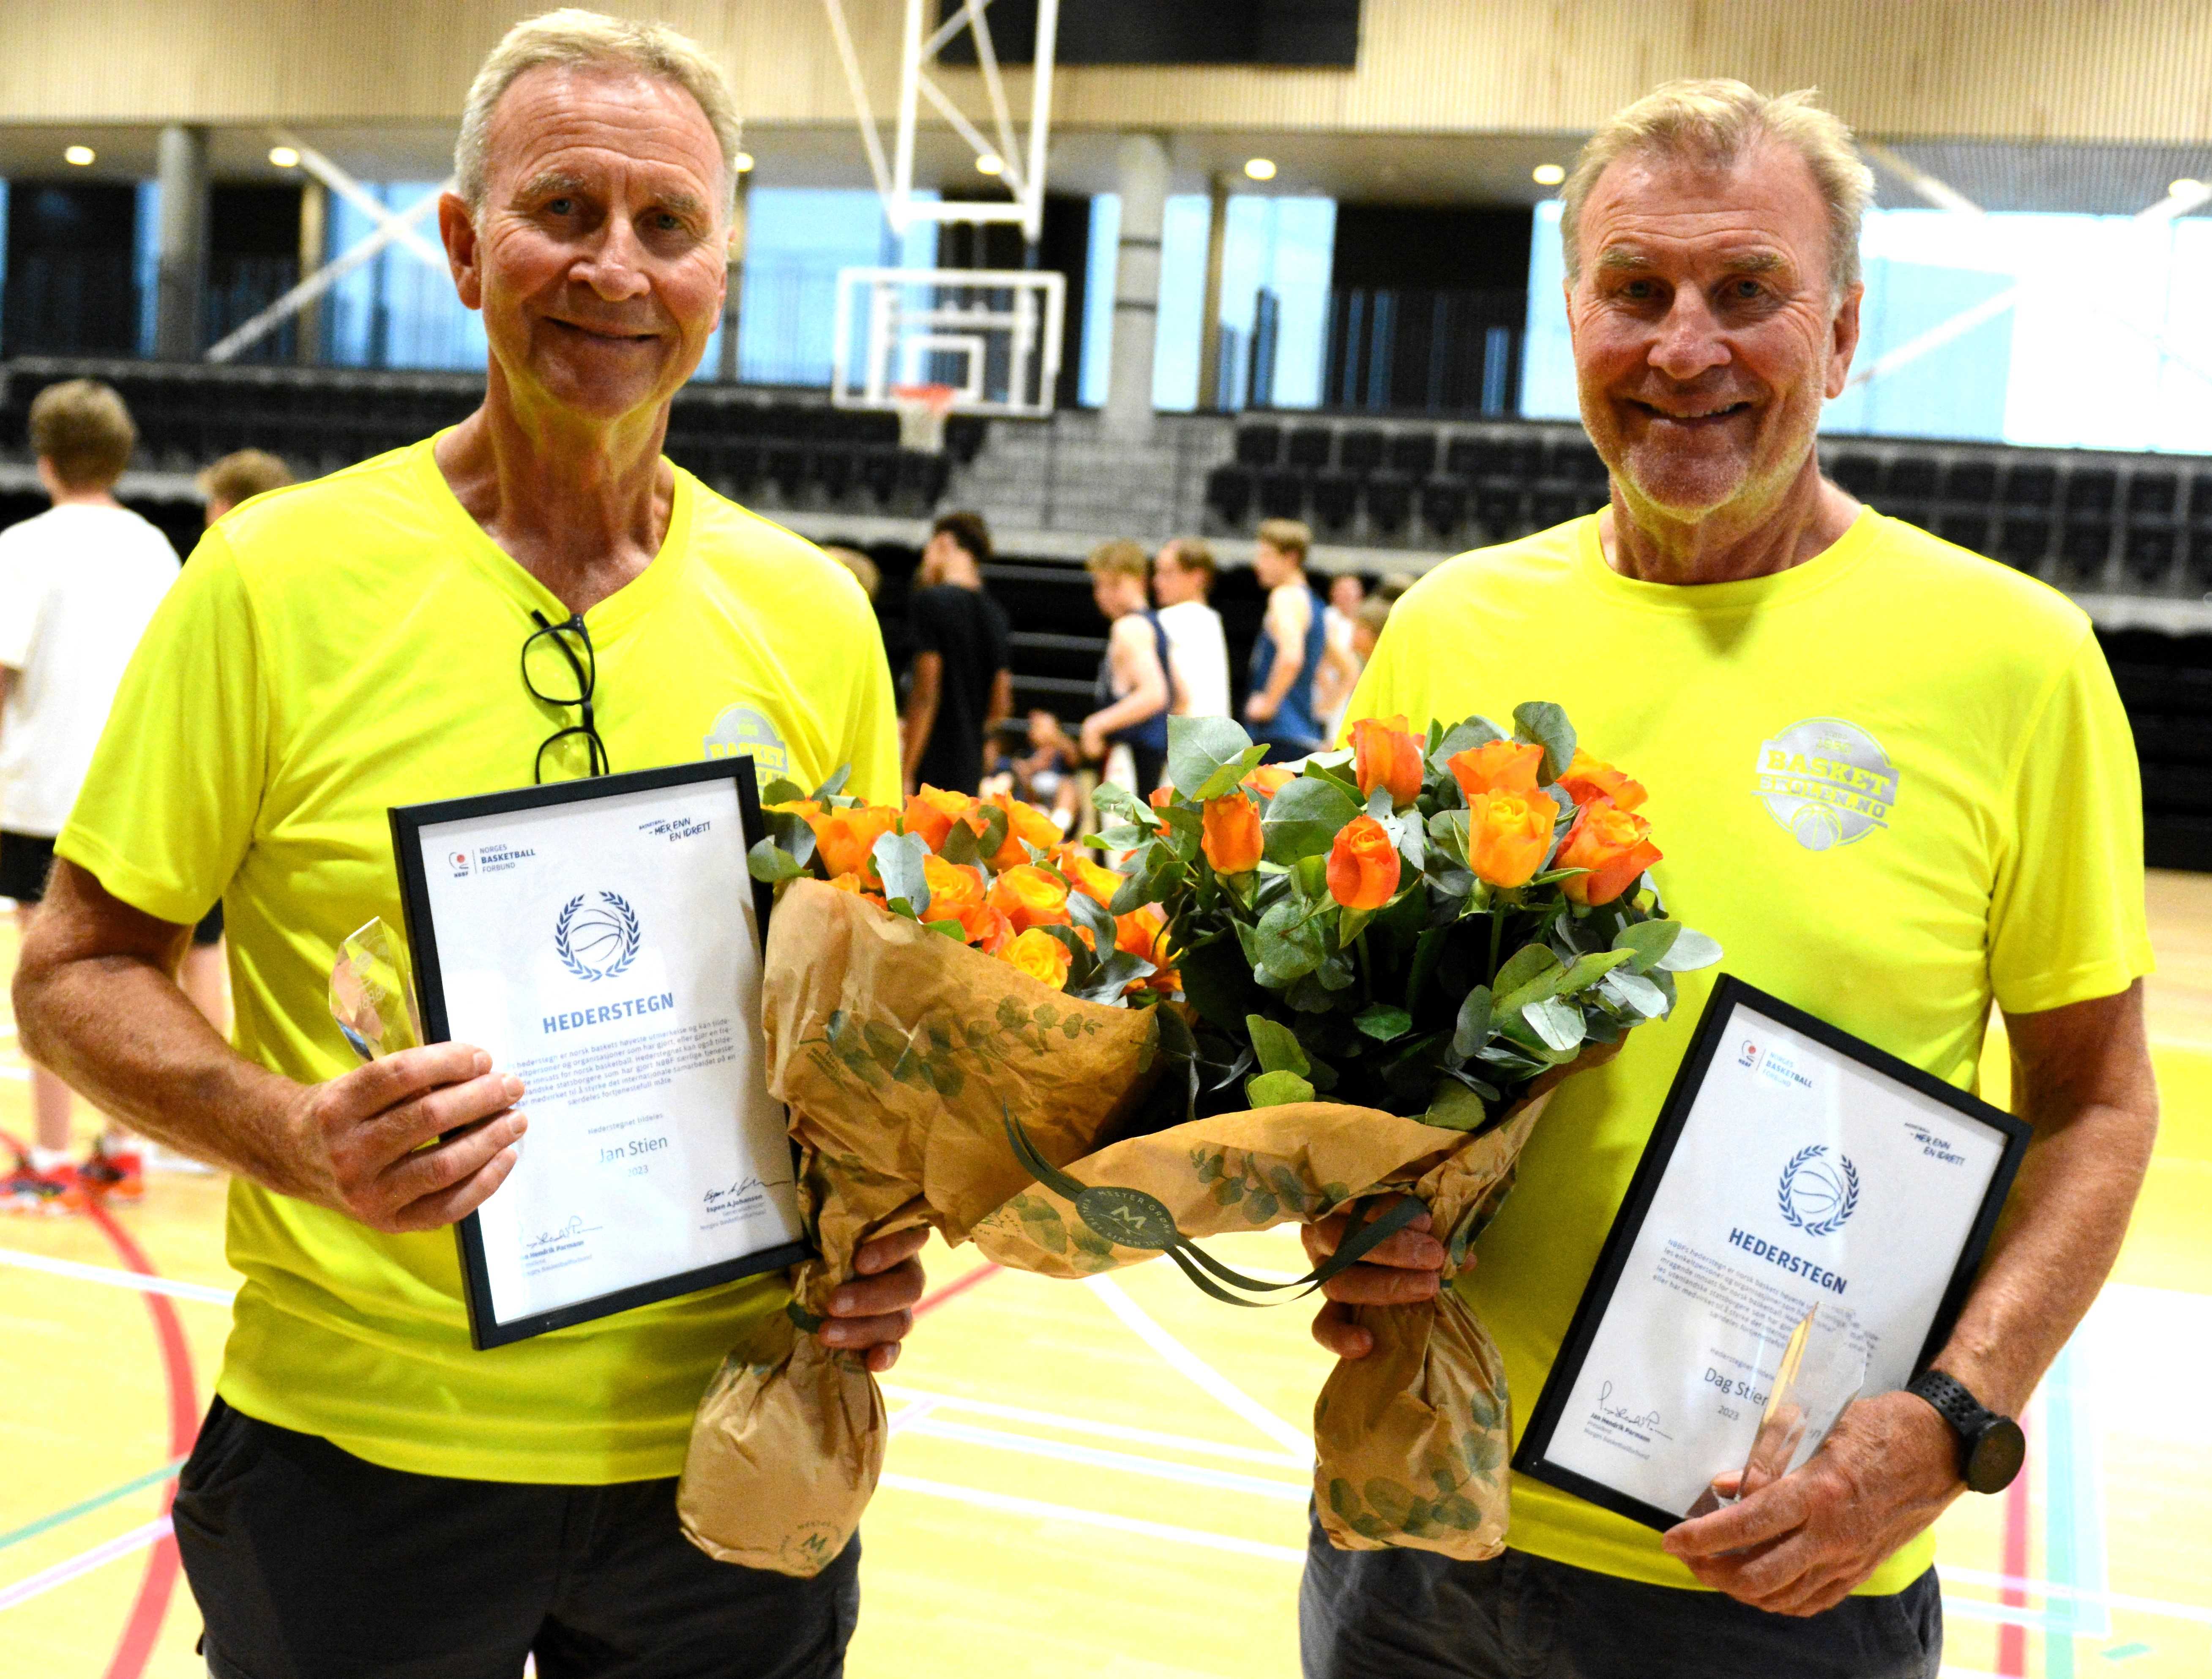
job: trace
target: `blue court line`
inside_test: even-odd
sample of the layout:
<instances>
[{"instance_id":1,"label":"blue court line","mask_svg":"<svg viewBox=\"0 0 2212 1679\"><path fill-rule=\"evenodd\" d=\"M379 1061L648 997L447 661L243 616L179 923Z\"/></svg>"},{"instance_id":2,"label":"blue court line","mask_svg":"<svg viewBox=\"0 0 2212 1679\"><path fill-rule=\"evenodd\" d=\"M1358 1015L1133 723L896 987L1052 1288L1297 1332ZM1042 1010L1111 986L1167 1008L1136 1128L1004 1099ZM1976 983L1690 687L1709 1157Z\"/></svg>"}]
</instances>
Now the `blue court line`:
<instances>
[{"instance_id":1,"label":"blue court line","mask_svg":"<svg viewBox=\"0 0 2212 1679\"><path fill-rule=\"evenodd\" d=\"M81 1502L52 1513L9 1532L0 1534L0 1550L45 1533L137 1492L160 1485L176 1475L186 1460L181 1457L172 1463Z\"/></svg>"}]
</instances>

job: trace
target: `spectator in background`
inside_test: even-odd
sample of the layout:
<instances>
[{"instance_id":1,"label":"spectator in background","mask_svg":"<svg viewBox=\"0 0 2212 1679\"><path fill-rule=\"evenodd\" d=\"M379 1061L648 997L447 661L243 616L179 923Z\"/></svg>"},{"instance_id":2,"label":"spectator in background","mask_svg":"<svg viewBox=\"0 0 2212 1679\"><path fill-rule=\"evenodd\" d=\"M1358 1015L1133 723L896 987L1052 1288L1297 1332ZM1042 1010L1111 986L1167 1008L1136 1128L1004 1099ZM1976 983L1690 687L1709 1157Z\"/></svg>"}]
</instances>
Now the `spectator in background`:
<instances>
[{"instance_id":1,"label":"spectator in background","mask_svg":"<svg viewBox=\"0 0 2212 1679\"><path fill-rule=\"evenodd\" d=\"M1033 709L1025 723L1008 720L999 724L992 740L993 755L982 790L988 795L1005 792L1048 812L1064 833L1073 830L1079 816L1082 788L1077 779L1078 750L1051 712Z\"/></svg>"},{"instance_id":2,"label":"spectator in background","mask_svg":"<svg viewBox=\"0 0 2212 1679\"><path fill-rule=\"evenodd\" d=\"M1141 546L1127 539L1101 544L1086 559L1097 605L1112 626L1097 678L1096 709L1081 726L1079 743L1085 758L1103 763L1114 745L1127 745L1133 760L1136 794L1147 794L1158 784L1166 758L1168 716L1174 697L1168 636L1149 604L1149 562Z\"/></svg>"},{"instance_id":3,"label":"spectator in background","mask_svg":"<svg viewBox=\"0 0 2212 1679\"><path fill-rule=\"evenodd\" d=\"M1386 574L1377 584L1375 593L1386 603L1394 604L1409 590L1419 579L1413 575L1404 573Z\"/></svg>"},{"instance_id":4,"label":"spectator in background","mask_svg":"<svg viewBox=\"0 0 2212 1679\"><path fill-rule=\"evenodd\" d=\"M226 455L201 471L195 482L205 502L205 524L211 526L238 505L257 496L291 485L295 478L283 459L258 449L245 449ZM219 1032L228 1034L229 1027L222 907L219 900L194 928L190 946L179 970L179 983L190 999ZM179 1154L166 1163L180 1169L205 1169Z\"/></svg>"},{"instance_id":5,"label":"spectator in background","mask_svg":"<svg viewBox=\"0 0 2212 1679\"><path fill-rule=\"evenodd\" d=\"M1363 670L1372 657L1377 642L1393 611L1395 601L1377 593L1362 602L1354 619L1352 634L1352 651Z\"/></svg>"},{"instance_id":6,"label":"spectator in background","mask_svg":"<svg viewBox=\"0 0 2212 1679\"><path fill-rule=\"evenodd\" d=\"M1355 616L1366 594L1364 581L1358 574L1346 572L1335 575L1328 584L1328 602L1322 612L1324 651L1322 667L1316 679L1315 703L1324 739L1334 739L1343 708L1357 682L1361 666L1351 649Z\"/></svg>"},{"instance_id":7,"label":"spectator in background","mask_svg":"<svg viewBox=\"0 0 2212 1679\"><path fill-rule=\"evenodd\" d=\"M822 551L851 572L860 584L871 604L876 600L881 584L881 573L874 561L859 550L845 545L824 544Z\"/></svg>"},{"instance_id":8,"label":"spectator in background","mask_svg":"<svg viewBox=\"0 0 2212 1679\"><path fill-rule=\"evenodd\" d=\"M1176 715L1226 717L1231 714L1228 653L1220 615L1208 603L1218 572L1209 546L1196 538L1178 538L1164 544L1153 561L1152 584L1158 620L1168 639L1171 674L1182 696Z\"/></svg>"},{"instance_id":9,"label":"spectator in background","mask_svg":"<svg viewBox=\"0 0 2212 1679\"><path fill-rule=\"evenodd\" d=\"M280 458L258 449L244 449L226 455L200 471L195 482L205 501L205 522L210 526L239 504L259 494L290 485L296 480L287 464Z\"/></svg>"},{"instance_id":10,"label":"spectator in background","mask_svg":"<svg viewBox=\"0 0 2212 1679\"><path fill-rule=\"evenodd\" d=\"M1303 757L1321 749L1322 736L1314 702L1314 685L1323 660L1324 640L1321 603L1306 578L1304 566L1310 544L1310 529L1301 521L1270 519L1259 526L1254 558L1255 570L1269 595L1261 631L1251 654L1246 715L1255 739L1271 746L1267 762L1287 762Z\"/></svg>"},{"instance_id":11,"label":"spectator in background","mask_svg":"<svg viewBox=\"0 0 2212 1679\"><path fill-rule=\"evenodd\" d=\"M0 532L0 892L16 900L19 927L27 934L53 861L54 843L70 815L131 656L179 569L176 553L157 527L120 505L112 492L134 448L137 431L122 398L106 384L76 379L47 387L32 401L28 428L40 479L52 503L50 510ZM34 1062L31 1069L35 1144L0 1184L0 1201L15 1211L75 1212L94 1193L133 1197L143 1191L143 1159L132 1139L111 1125L82 1165L70 1158L71 1090L56 1074Z\"/></svg>"},{"instance_id":12,"label":"spectator in background","mask_svg":"<svg viewBox=\"0 0 2212 1679\"><path fill-rule=\"evenodd\" d=\"M986 738L1012 710L1008 623L1003 611L985 592L980 569L992 554L988 528L978 513L954 512L940 515L924 549L908 613L913 653L910 684L902 721L902 776L908 796L923 784L972 794L980 787Z\"/></svg>"}]
</instances>

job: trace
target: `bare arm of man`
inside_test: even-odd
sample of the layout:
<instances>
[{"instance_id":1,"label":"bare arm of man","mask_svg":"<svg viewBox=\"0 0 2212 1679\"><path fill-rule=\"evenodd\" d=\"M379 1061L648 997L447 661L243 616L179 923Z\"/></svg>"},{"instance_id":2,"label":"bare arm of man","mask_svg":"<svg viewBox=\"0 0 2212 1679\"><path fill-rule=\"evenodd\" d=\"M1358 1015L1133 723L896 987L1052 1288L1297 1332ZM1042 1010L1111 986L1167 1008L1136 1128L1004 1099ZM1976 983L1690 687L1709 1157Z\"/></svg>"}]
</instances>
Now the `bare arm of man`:
<instances>
[{"instance_id":1,"label":"bare arm of man","mask_svg":"<svg viewBox=\"0 0 2212 1679\"><path fill-rule=\"evenodd\" d=\"M511 1172L527 1120L512 1107L525 1086L473 1045L450 1043L399 1052L319 1085L302 1085L250 1062L218 1036L172 978L191 928L159 920L112 896L89 872L60 859L19 961L13 996L24 1050L132 1129L382 1232L426 1231L453 1223L485 1201ZM859 1266L864 1275L840 1291L824 1339L841 1346L871 1347L871 1367L888 1369L921 1283L913 1233Z\"/></svg>"},{"instance_id":2,"label":"bare arm of man","mask_svg":"<svg viewBox=\"0 0 2212 1679\"><path fill-rule=\"evenodd\" d=\"M1000 725L1012 716L1013 710L1013 692L1011 672L1002 667L994 673L988 703L984 727L984 735L987 742Z\"/></svg>"},{"instance_id":3,"label":"bare arm of man","mask_svg":"<svg viewBox=\"0 0 2212 1679\"><path fill-rule=\"evenodd\" d=\"M2157 1104L2138 982L2124 993L2039 1013L2007 1015L2016 1112L2033 1127L2033 1138L1977 1285L1936 1364L1996 1412L2016 1416L2102 1287L2118 1255L2156 1136ZM1728 1508L1670 1530L1664 1542L1706 1585L1762 1609L1805 1616L1832 1606L1926 1526L1962 1491L1956 1435L1929 1406L1911 1395L1896 1392L1856 1402L1807 1465Z\"/></svg>"},{"instance_id":4,"label":"bare arm of man","mask_svg":"<svg viewBox=\"0 0 2212 1679\"><path fill-rule=\"evenodd\" d=\"M1168 678L1160 663L1150 624L1141 613L1128 613L1115 621L1110 632L1109 656L1116 683L1125 689L1121 697L1086 718L1081 729L1084 756L1095 760L1104 757L1109 737L1121 729L1142 721L1167 709L1170 697Z\"/></svg>"},{"instance_id":5,"label":"bare arm of man","mask_svg":"<svg viewBox=\"0 0 2212 1679\"><path fill-rule=\"evenodd\" d=\"M943 658L938 652L924 652L915 654L910 689L902 720L902 767L904 791L909 797L916 791L918 770L933 731L942 689Z\"/></svg>"},{"instance_id":6,"label":"bare arm of man","mask_svg":"<svg viewBox=\"0 0 2212 1679\"><path fill-rule=\"evenodd\" d=\"M1275 655L1264 690L1247 699L1247 715L1252 721L1272 721L1304 668L1305 640L1312 611L1307 590L1286 584L1272 592L1262 631L1275 642Z\"/></svg>"}]
</instances>

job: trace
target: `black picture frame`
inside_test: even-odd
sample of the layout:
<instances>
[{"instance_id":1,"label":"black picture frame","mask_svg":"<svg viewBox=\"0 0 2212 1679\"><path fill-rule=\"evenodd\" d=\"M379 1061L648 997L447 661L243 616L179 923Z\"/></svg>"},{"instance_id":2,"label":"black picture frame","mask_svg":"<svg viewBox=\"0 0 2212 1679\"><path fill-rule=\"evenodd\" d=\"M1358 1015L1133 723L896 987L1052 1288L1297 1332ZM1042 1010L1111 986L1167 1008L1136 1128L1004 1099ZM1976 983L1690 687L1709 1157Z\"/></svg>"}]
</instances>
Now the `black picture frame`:
<instances>
[{"instance_id":1,"label":"black picture frame","mask_svg":"<svg viewBox=\"0 0 2212 1679\"><path fill-rule=\"evenodd\" d=\"M422 831L446 824L719 781L733 782L741 820L741 843L747 850L765 831L752 758L737 756L388 809L388 815L408 942L410 948L426 1043L446 1042L451 1036L441 965L421 843ZM526 1317L501 1321L494 1312L480 1218L473 1211L454 1226L471 1343L480 1352L787 1266L813 1256L805 1242L787 1243ZM772 888L749 875L763 943L774 900Z\"/></svg>"},{"instance_id":2,"label":"black picture frame","mask_svg":"<svg viewBox=\"0 0 2212 1679\"><path fill-rule=\"evenodd\" d=\"M1613 1222L1512 1459L1513 1470L1662 1532L1686 1519L1550 1460L1547 1454L1717 1052L1729 1037L1738 1007L1744 1007L1999 1134L2003 1147L1914 1366L1916 1374L1925 1369L1946 1343L1972 1284L2033 1132L2024 1121L1734 976L1723 974L1717 982Z\"/></svg>"}]
</instances>

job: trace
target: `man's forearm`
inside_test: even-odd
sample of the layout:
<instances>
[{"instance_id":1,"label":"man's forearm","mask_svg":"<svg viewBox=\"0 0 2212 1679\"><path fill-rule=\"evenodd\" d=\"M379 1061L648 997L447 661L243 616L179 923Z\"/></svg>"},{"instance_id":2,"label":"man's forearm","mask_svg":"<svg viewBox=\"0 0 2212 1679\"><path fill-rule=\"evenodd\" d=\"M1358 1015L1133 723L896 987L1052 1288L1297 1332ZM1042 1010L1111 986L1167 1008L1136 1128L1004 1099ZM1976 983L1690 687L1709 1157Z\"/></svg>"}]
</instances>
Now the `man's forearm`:
<instances>
[{"instance_id":1,"label":"man's forearm","mask_svg":"<svg viewBox=\"0 0 2212 1679\"><path fill-rule=\"evenodd\" d=\"M1265 697L1272 704L1279 707L1295 684L1304 667L1304 648L1300 643L1291 640L1275 629L1266 630L1276 642L1277 654L1263 690Z\"/></svg>"},{"instance_id":2,"label":"man's forearm","mask_svg":"<svg viewBox=\"0 0 2212 1679\"><path fill-rule=\"evenodd\" d=\"M902 768L903 779L910 783L917 773L933 728L936 709L936 696L916 694L910 697L903 721L902 735Z\"/></svg>"}]
</instances>

